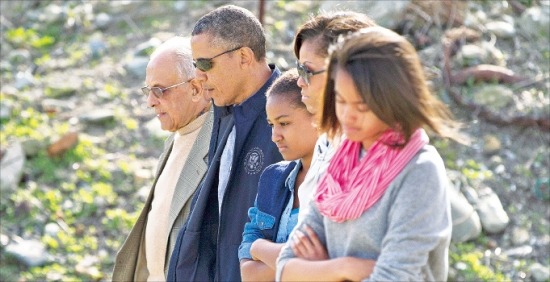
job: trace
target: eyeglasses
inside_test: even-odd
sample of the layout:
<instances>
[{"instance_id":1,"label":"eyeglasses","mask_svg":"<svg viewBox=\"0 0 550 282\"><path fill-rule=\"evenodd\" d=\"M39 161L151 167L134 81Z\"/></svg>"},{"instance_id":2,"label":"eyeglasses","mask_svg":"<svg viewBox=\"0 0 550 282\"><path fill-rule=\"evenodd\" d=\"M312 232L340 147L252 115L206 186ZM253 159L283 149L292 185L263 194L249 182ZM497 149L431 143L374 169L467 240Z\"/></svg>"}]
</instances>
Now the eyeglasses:
<instances>
[{"instance_id":1,"label":"eyeglasses","mask_svg":"<svg viewBox=\"0 0 550 282\"><path fill-rule=\"evenodd\" d=\"M197 68L202 71L205 72L209 70L213 67L213 63L212 60L227 53L229 53L237 50L243 47L241 46L223 52L210 58L199 58L195 61L193 61L193 64L195 68Z\"/></svg>"},{"instance_id":2,"label":"eyeglasses","mask_svg":"<svg viewBox=\"0 0 550 282\"><path fill-rule=\"evenodd\" d=\"M313 71L303 64L302 64L298 61L296 61L297 66L297 70L299 75L305 82L308 86L310 83L310 77L325 72L326 70Z\"/></svg>"},{"instance_id":3,"label":"eyeglasses","mask_svg":"<svg viewBox=\"0 0 550 282\"><path fill-rule=\"evenodd\" d=\"M189 80L164 88L156 87L151 87L145 86L141 88L142 91L145 96L148 97L150 92L152 92L155 96L156 98L160 98L163 96L164 92L165 91L183 84L190 82L193 79L189 79Z\"/></svg>"}]
</instances>

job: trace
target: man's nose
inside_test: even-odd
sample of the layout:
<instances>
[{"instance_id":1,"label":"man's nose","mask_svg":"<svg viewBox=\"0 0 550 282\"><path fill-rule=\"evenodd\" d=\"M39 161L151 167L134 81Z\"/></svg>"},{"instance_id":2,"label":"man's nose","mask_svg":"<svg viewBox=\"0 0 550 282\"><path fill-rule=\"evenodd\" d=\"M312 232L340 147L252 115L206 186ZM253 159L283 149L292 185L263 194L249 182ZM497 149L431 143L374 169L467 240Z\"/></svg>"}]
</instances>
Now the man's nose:
<instances>
[{"instance_id":1,"label":"man's nose","mask_svg":"<svg viewBox=\"0 0 550 282\"><path fill-rule=\"evenodd\" d=\"M149 94L147 96L147 105L150 107L154 107L159 104L159 99L154 95L152 91L149 91Z\"/></svg>"}]
</instances>

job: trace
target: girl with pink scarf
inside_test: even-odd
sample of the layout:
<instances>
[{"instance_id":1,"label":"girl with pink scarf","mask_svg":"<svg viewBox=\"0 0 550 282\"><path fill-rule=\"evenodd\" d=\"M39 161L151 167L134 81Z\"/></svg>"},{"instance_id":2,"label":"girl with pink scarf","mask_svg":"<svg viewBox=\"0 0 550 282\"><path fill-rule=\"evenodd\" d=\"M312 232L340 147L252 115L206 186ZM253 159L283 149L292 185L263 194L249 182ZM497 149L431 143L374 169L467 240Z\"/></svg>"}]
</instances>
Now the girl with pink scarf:
<instances>
[{"instance_id":1,"label":"girl with pink scarf","mask_svg":"<svg viewBox=\"0 0 550 282\"><path fill-rule=\"evenodd\" d=\"M442 281L447 279L448 263L448 248L451 236L451 220L449 200L446 194L448 182L443 161L429 140L424 128L433 134L458 140L457 127L445 105L429 92L419 59L413 46L403 37L383 27L368 27L341 40L331 50L324 101L335 102L336 107L323 107L321 126L326 133L339 128L345 137L320 181L310 207L295 230L293 238L283 247L277 262L277 280L289 280L326 281L330 280L401 281Z\"/></svg>"}]
</instances>

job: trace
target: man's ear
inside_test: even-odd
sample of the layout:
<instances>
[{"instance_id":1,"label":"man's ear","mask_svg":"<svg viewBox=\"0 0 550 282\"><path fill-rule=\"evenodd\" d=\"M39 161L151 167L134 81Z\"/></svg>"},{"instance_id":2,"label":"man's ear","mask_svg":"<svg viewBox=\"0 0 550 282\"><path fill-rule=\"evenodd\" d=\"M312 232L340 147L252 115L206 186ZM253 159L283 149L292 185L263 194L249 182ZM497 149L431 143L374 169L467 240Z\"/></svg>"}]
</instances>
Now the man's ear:
<instances>
[{"instance_id":1,"label":"man's ear","mask_svg":"<svg viewBox=\"0 0 550 282\"><path fill-rule=\"evenodd\" d=\"M203 94L203 90L201 81L197 80L198 79L194 79L190 82L191 90L191 98L193 102L197 102L198 101L202 98Z\"/></svg>"},{"instance_id":2,"label":"man's ear","mask_svg":"<svg viewBox=\"0 0 550 282\"><path fill-rule=\"evenodd\" d=\"M243 48L239 49L239 53L241 57L241 64L244 68L245 64L246 66L250 66L255 59L254 53L251 48L247 47L241 47Z\"/></svg>"}]
</instances>

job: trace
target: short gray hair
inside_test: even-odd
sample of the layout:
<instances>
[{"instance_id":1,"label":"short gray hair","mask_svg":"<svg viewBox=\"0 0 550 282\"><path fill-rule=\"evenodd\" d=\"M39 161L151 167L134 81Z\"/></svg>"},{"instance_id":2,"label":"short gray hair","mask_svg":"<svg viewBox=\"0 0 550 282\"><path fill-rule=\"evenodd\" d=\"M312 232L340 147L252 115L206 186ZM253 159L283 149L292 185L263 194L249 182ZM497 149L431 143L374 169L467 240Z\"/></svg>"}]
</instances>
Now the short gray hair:
<instances>
[{"instance_id":1,"label":"short gray hair","mask_svg":"<svg viewBox=\"0 0 550 282\"><path fill-rule=\"evenodd\" d=\"M155 57L156 55L166 51L171 52L176 59L175 63L178 74L182 79L189 79L194 78L194 69L190 41L189 37L175 36L162 43L151 55L151 59Z\"/></svg>"},{"instance_id":2,"label":"short gray hair","mask_svg":"<svg viewBox=\"0 0 550 282\"><path fill-rule=\"evenodd\" d=\"M233 5L226 5L213 10L202 17L196 22L191 35L193 36L205 33L213 37L212 45L219 47L224 47L228 49L240 47L247 47L251 48L255 55L256 60L259 61L266 57L266 40L263 27L253 13L246 9Z\"/></svg>"}]
</instances>

